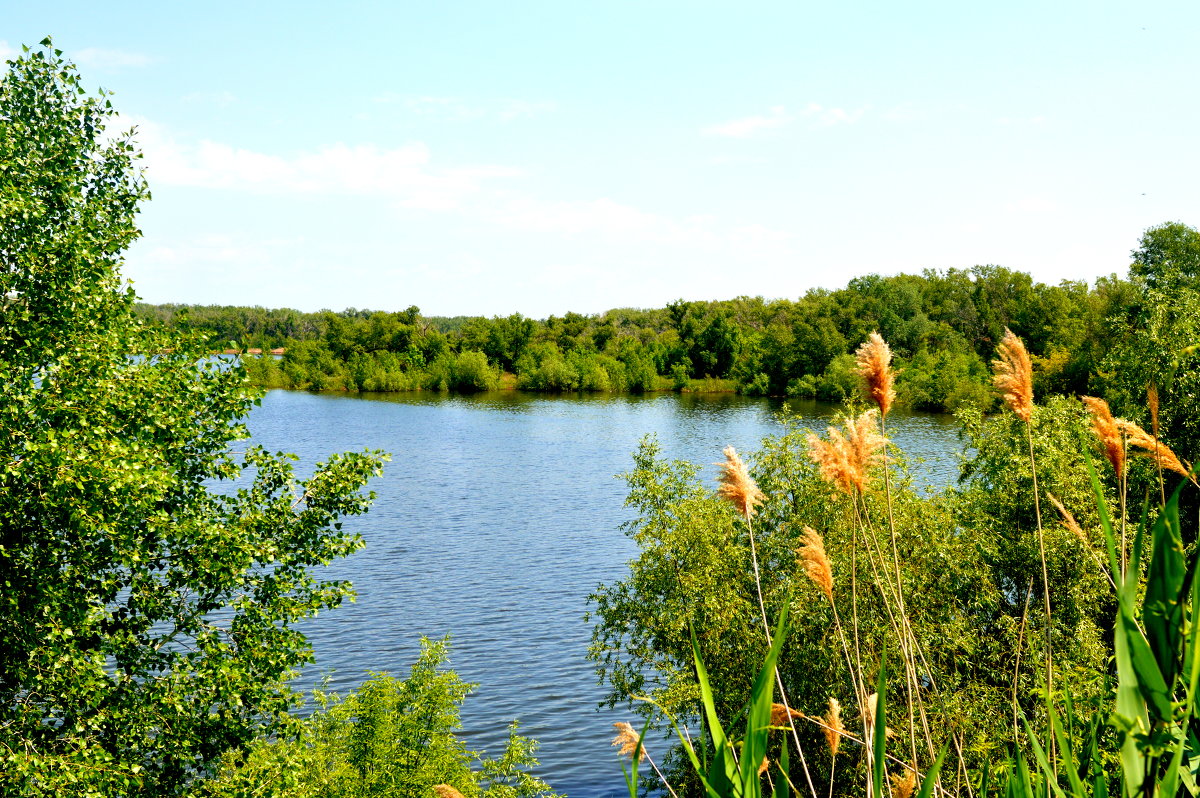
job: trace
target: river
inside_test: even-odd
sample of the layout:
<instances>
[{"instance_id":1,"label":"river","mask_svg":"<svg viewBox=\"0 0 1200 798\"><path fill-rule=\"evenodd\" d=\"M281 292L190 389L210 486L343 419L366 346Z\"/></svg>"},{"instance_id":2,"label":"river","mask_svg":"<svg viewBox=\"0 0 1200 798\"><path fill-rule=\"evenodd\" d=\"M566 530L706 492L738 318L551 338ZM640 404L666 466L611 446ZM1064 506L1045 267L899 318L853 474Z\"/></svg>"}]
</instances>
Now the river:
<instances>
[{"instance_id":1,"label":"river","mask_svg":"<svg viewBox=\"0 0 1200 798\"><path fill-rule=\"evenodd\" d=\"M587 597L598 584L622 578L637 550L619 529L629 515L623 507L626 486L615 476L631 468L631 455L643 435L656 434L666 456L705 465L704 478L715 486L716 462L727 444L751 453L765 436L780 433L783 402L726 395L682 395L561 397L504 392L467 397L414 394L353 396L271 391L248 418L253 440L270 450L296 452L303 475L332 452L370 448L392 453L383 477L371 484L378 497L368 515L347 522L366 539L365 549L329 567L323 576L353 580L358 600L304 624L318 660L295 683L307 691L329 674L332 689L347 691L376 670L405 676L419 649L419 638L451 636L450 665L462 678L480 685L462 707L463 735L469 748L500 754L511 719L520 719L521 732L540 741L538 774L571 798L627 796L619 760L610 745L613 721L631 719L625 710L597 710L604 693L586 656L591 630L583 618ZM889 416L889 436L909 456L925 459L914 468L918 483L945 485L957 476L958 429L950 417L896 412ZM790 402L787 408L804 423L822 432L838 408L814 402Z\"/></svg>"}]
</instances>

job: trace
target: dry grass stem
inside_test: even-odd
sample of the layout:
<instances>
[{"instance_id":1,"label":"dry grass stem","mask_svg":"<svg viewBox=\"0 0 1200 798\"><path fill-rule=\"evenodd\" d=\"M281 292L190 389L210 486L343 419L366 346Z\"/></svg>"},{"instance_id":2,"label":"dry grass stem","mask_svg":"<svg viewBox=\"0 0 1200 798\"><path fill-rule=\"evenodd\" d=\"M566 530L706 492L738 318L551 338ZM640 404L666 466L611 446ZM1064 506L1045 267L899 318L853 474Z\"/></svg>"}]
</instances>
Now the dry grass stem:
<instances>
[{"instance_id":1,"label":"dry grass stem","mask_svg":"<svg viewBox=\"0 0 1200 798\"><path fill-rule=\"evenodd\" d=\"M895 399L894 380L895 376L890 367L892 355L889 346L877 332L872 332L866 341L856 350L857 372L864 381L871 399L877 404L882 415L886 416Z\"/></svg>"},{"instance_id":2,"label":"dry grass stem","mask_svg":"<svg viewBox=\"0 0 1200 798\"><path fill-rule=\"evenodd\" d=\"M1020 339L1006 327L1004 336L998 347L999 359L993 362L995 386L1001 391L1004 401L1019 418L1027 423L1031 422L1033 411L1032 367L1028 352Z\"/></svg>"},{"instance_id":3,"label":"dry grass stem","mask_svg":"<svg viewBox=\"0 0 1200 798\"><path fill-rule=\"evenodd\" d=\"M839 703L835 698L829 697L829 709L824 717L825 724L822 729L828 744L831 756L836 756L840 746L841 738L844 733L844 727L841 718L841 708Z\"/></svg>"},{"instance_id":4,"label":"dry grass stem","mask_svg":"<svg viewBox=\"0 0 1200 798\"><path fill-rule=\"evenodd\" d=\"M612 724L618 731L612 742L612 746L619 746L618 755L632 757L634 750L638 750L639 734L628 722L623 721ZM639 762L645 761L647 755L644 746L639 750Z\"/></svg>"},{"instance_id":5,"label":"dry grass stem","mask_svg":"<svg viewBox=\"0 0 1200 798\"><path fill-rule=\"evenodd\" d=\"M798 554L805 572L809 579L821 589L832 604L833 600L833 582L832 567L825 550L821 536L810 527L805 526L803 532L803 546L799 548Z\"/></svg>"},{"instance_id":6,"label":"dry grass stem","mask_svg":"<svg viewBox=\"0 0 1200 798\"><path fill-rule=\"evenodd\" d=\"M1155 438L1159 438L1159 395L1156 383L1150 383L1147 387L1147 399L1149 408L1151 413L1152 429Z\"/></svg>"},{"instance_id":7,"label":"dry grass stem","mask_svg":"<svg viewBox=\"0 0 1200 798\"><path fill-rule=\"evenodd\" d=\"M917 774L913 769L906 768L903 775L894 775L890 776L891 784L891 792L892 798L911 798L916 787L917 779Z\"/></svg>"},{"instance_id":8,"label":"dry grass stem","mask_svg":"<svg viewBox=\"0 0 1200 798\"><path fill-rule=\"evenodd\" d=\"M1191 475L1191 471L1175 454L1171 449L1146 432L1136 424L1119 418L1116 423L1125 436L1129 445L1146 450L1149 454L1157 457L1163 468L1180 474L1195 482Z\"/></svg>"},{"instance_id":9,"label":"dry grass stem","mask_svg":"<svg viewBox=\"0 0 1200 798\"><path fill-rule=\"evenodd\" d=\"M829 440L825 440L811 433L808 437L810 458L818 465L822 478L848 494L865 493L871 469L880 461L886 440L879 432L876 420L878 410L871 409L856 417L847 418L845 422L846 435L834 427L828 427Z\"/></svg>"},{"instance_id":10,"label":"dry grass stem","mask_svg":"<svg viewBox=\"0 0 1200 798\"><path fill-rule=\"evenodd\" d=\"M1104 449L1107 458L1115 471L1118 480L1123 479L1124 475L1126 454L1121 432L1118 422L1113 416L1107 403L1102 399L1083 395L1082 400L1092 414L1092 428Z\"/></svg>"},{"instance_id":11,"label":"dry grass stem","mask_svg":"<svg viewBox=\"0 0 1200 798\"><path fill-rule=\"evenodd\" d=\"M453 787L447 784L438 784L433 787L433 790L437 798L464 798L463 794Z\"/></svg>"},{"instance_id":12,"label":"dry grass stem","mask_svg":"<svg viewBox=\"0 0 1200 798\"><path fill-rule=\"evenodd\" d=\"M742 515L748 519L755 513L755 507L764 501L765 497L749 474L747 467L731 445L723 450L725 461L717 464L720 468L718 479L720 483L717 492L718 496L734 505Z\"/></svg>"}]
</instances>

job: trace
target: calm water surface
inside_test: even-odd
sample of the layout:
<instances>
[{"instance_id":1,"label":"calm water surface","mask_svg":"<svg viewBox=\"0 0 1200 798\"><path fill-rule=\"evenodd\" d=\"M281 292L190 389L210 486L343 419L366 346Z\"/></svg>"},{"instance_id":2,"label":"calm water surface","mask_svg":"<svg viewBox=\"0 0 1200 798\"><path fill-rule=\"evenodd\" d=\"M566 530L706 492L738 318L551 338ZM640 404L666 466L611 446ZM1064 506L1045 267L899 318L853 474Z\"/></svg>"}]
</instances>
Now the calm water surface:
<instances>
[{"instance_id":1,"label":"calm water surface","mask_svg":"<svg viewBox=\"0 0 1200 798\"><path fill-rule=\"evenodd\" d=\"M626 795L620 763L610 745L613 721L629 719L626 711L596 709L604 694L586 657L591 627L583 621L587 596L598 584L622 578L637 550L618 528L630 515L623 507L625 484L614 476L631 468L631 454L645 434L655 433L667 456L705 465L704 478L713 483L723 446L753 452L763 437L780 432L781 402L732 396L552 397L505 392L469 398L422 394L374 395L370 399L272 390L248 419L254 441L270 449L298 453L303 473L333 452L369 448L390 451L393 460L372 486L378 497L369 515L348 522L368 543L362 551L328 568L328 577L352 579L359 599L305 624L318 660L296 683L307 691L329 672L333 689L349 690L374 670L405 675L419 650L419 638L451 636L451 666L466 680L479 684L462 709L467 746L496 755L502 750L509 721L519 718L522 733L539 740L540 775L571 798ZM925 460L914 469L920 482L945 485L956 477L959 446L954 422L946 416L891 414L888 433L907 455ZM836 409L813 402L793 402L788 409L822 432Z\"/></svg>"}]
</instances>

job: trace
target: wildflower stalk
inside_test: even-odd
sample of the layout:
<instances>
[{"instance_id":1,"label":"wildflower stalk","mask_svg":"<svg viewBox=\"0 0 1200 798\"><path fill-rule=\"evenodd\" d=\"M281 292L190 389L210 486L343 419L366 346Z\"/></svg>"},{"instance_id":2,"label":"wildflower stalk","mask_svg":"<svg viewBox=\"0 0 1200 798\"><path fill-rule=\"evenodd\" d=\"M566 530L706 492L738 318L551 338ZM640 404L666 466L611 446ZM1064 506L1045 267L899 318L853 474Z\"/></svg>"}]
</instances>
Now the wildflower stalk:
<instances>
[{"instance_id":1,"label":"wildflower stalk","mask_svg":"<svg viewBox=\"0 0 1200 798\"><path fill-rule=\"evenodd\" d=\"M1019 338L1006 328L1004 336L998 348L999 358L992 363L995 370L994 383L1001 392L1006 403L1013 412L1025 425L1031 471L1040 561L1043 580L1043 599L1045 644L1046 699L1048 706L1052 699L1053 689L1052 613L1043 526L1040 508L1040 499L1032 432L1034 408L1031 361L1025 346ZM1050 757L1053 763L1056 759L1056 740L1050 733Z\"/></svg>"},{"instance_id":2,"label":"wildflower stalk","mask_svg":"<svg viewBox=\"0 0 1200 798\"><path fill-rule=\"evenodd\" d=\"M748 469L732 445L724 448L725 461L720 465L718 496L729 501L737 508L746 523L751 551L755 590L760 610L764 633L768 648L772 646L772 638L766 613L752 520L756 506L766 498L749 474ZM817 794L797 732L791 718L784 686L777 664L774 668L774 675L783 704L789 711L788 721L809 788L815 798Z\"/></svg>"},{"instance_id":3,"label":"wildflower stalk","mask_svg":"<svg viewBox=\"0 0 1200 798\"><path fill-rule=\"evenodd\" d=\"M644 747L642 736L628 722L620 721L613 724L613 727L617 729L617 733L612 742L612 746L619 747L618 756L630 756L632 761L636 756L637 761L645 760L649 763L666 789L673 798L679 798L662 772Z\"/></svg>"}]
</instances>

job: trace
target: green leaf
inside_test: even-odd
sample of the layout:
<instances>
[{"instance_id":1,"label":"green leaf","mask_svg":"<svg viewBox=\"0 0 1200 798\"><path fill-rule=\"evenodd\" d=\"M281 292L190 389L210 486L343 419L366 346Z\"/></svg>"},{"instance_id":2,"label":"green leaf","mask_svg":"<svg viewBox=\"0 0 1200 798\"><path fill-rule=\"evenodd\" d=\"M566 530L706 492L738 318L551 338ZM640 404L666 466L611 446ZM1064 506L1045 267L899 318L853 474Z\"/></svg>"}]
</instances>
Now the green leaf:
<instances>
[{"instance_id":1,"label":"green leaf","mask_svg":"<svg viewBox=\"0 0 1200 798\"><path fill-rule=\"evenodd\" d=\"M874 789L873 796L885 796L884 787L886 780L886 696L886 643L880 655L880 666L877 684L877 701L872 732L872 784Z\"/></svg>"}]
</instances>

